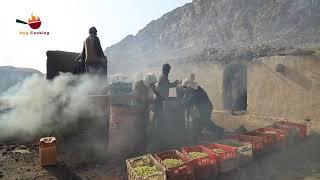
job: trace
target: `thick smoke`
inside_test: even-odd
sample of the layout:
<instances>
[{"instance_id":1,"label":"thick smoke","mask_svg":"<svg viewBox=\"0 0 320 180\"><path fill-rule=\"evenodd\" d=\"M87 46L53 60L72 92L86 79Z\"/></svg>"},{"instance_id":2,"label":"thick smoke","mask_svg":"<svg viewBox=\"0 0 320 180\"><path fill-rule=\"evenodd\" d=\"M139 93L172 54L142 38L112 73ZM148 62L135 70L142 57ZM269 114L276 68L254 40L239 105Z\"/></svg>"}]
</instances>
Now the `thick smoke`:
<instances>
[{"instance_id":1,"label":"thick smoke","mask_svg":"<svg viewBox=\"0 0 320 180\"><path fill-rule=\"evenodd\" d=\"M10 139L20 139L27 140L40 135L49 135L61 129L65 129L70 128L69 125L77 122L79 118L84 116L88 118L102 116L106 113L102 108L96 108L92 97L97 96L106 95L107 78L103 77L85 75L81 76L76 76L69 74L63 74L51 81L46 80L43 76L35 75L32 76L19 85L8 90L1 98L3 101L7 102L12 109L8 112L0 114L0 141Z\"/></svg>"}]
</instances>

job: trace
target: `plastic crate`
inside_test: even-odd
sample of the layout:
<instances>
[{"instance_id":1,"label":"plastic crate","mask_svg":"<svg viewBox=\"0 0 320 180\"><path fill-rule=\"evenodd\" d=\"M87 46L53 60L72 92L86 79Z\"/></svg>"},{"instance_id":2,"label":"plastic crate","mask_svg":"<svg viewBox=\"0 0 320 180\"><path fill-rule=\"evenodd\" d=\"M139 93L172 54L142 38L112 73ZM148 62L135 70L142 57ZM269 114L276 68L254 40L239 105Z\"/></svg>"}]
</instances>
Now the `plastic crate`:
<instances>
[{"instance_id":1,"label":"plastic crate","mask_svg":"<svg viewBox=\"0 0 320 180\"><path fill-rule=\"evenodd\" d=\"M205 157L192 160L193 167L194 171L195 178L198 179L206 178L211 177L217 176L218 172L218 170L216 156L214 153L205 148L201 146L194 146L192 147L184 147L182 148L182 152L187 156L191 158L188 154L188 153L193 152L202 152L208 154L208 157Z\"/></svg>"},{"instance_id":2,"label":"plastic crate","mask_svg":"<svg viewBox=\"0 0 320 180\"><path fill-rule=\"evenodd\" d=\"M287 121L279 121L273 124L278 125L276 124L281 125L282 125L298 128L299 130L299 136L301 140L302 138L302 140L306 138L308 134L308 129L307 125L295 123Z\"/></svg>"},{"instance_id":3,"label":"plastic crate","mask_svg":"<svg viewBox=\"0 0 320 180\"><path fill-rule=\"evenodd\" d=\"M167 170L152 156L153 155L148 154L146 155L137 157L129 159L126 160L127 170L128 176L128 180L167 180L165 171ZM141 165L154 166L159 170L161 171L161 172L148 176L139 176L134 170L134 168Z\"/></svg>"},{"instance_id":4,"label":"plastic crate","mask_svg":"<svg viewBox=\"0 0 320 180\"><path fill-rule=\"evenodd\" d=\"M237 140L235 141L250 143L252 145L253 151L253 157L257 156L263 152L263 148L264 146L263 142L263 138L254 136L240 135L236 135L234 136L233 136L229 139Z\"/></svg>"},{"instance_id":5,"label":"plastic crate","mask_svg":"<svg viewBox=\"0 0 320 180\"><path fill-rule=\"evenodd\" d=\"M165 167L166 171L167 179L172 180L194 180L194 177L192 165L192 159L191 159L182 153L176 150L169 150L171 151L167 151L155 154L155 158ZM184 161L184 164L183 164L179 166L170 168L166 166L163 162L163 160L168 159L180 159Z\"/></svg>"},{"instance_id":6,"label":"plastic crate","mask_svg":"<svg viewBox=\"0 0 320 180\"><path fill-rule=\"evenodd\" d=\"M274 136L274 135L266 133L254 131L249 132L243 133L243 135L253 136L260 137L263 139L263 149L262 153L264 153L268 152L273 151L276 146L276 140Z\"/></svg>"},{"instance_id":7,"label":"plastic crate","mask_svg":"<svg viewBox=\"0 0 320 180\"><path fill-rule=\"evenodd\" d=\"M269 127L265 127L267 128L260 128L253 131L260 132L270 134L274 136L275 141L275 145L276 149L280 150L286 147L287 145L287 136L288 132L287 130L271 128Z\"/></svg>"},{"instance_id":8,"label":"plastic crate","mask_svg":"<svg viewBox=\"0 0 320 180\"><path fill-rule=\"evenodd\" d=\"M218 172L221 173L226 173L234 170L237 169L237 148L232 147L219 144L203 144L205 145L200 145L202 146L215 154L217 159L218 168ZM224 151L222 152L216 152L212 150L214 149L220 149Z\"/></svg>"},{"instance_id":9,"label":"plastic crate","mask_svg":"<svg viewBox=\"0 0 320 180\"><path fill-rule=\"evenodd\" d=\"M251 143L247 142L241 142L231 139L225 139L218 142L216 143L219 144L224 145L237 148L237 152L238 166L242 167L243 166L251 162L253 157L253 148ZM239 143L241 145L239 146L232 145L235 143Z\"/></svg>"},{"instance_id":10,"label":"plastic crate","mask_svg":"<svg viewBox=\"0 0 320 180\"><path fill-rule=\"evenodd\" d=\"M115 82L109 85L110 91L111 94L115 95L132 93L133 85L133 83L129 82Z\"/></svg>"},{"instance_id":11,"label":"plastic crate","mask_svg":"<svg viewBox=\"0 0 320 180\"><path fill-rule=\"evenodd\" d=\"M289 146L295 144L300 141L299 133L299 129L295 127L279 124L272 124L274 125L268 126L276 129L278 129L283 130L287 132L287 136L286 140L287 142L287 146Z\"/></svg>"}]
</instances>

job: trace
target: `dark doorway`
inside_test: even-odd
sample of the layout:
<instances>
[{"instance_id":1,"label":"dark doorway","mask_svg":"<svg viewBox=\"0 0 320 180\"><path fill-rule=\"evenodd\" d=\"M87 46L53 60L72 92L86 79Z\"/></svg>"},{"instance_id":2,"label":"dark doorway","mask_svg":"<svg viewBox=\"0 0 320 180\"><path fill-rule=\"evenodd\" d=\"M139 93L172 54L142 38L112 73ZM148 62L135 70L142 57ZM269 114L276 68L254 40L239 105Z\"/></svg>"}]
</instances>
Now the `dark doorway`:
<instances>
[{"instance_id":1,"label":"dark doorway","mask_svg":"<svg viewBox=\"0 0 320 180\"><path fill-rule=\"evenodd\" d=\"M243 111L247 109L247 66L243 64L230 64L225 67L223 77L223 97L224 109L227 110L239 111Z\"/></svg>"}]
</instances>

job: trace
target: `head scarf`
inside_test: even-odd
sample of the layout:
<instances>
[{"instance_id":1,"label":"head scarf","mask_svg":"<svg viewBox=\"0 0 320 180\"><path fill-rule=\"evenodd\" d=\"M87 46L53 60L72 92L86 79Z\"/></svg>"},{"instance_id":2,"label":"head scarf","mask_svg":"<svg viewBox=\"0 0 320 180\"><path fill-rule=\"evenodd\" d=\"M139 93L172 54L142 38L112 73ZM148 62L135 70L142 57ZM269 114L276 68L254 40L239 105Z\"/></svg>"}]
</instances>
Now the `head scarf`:
<instances>
[{"instance_id":1,"label":"head scarf","mask_svg":"<svg viewBox=\"0 0 320 180\"><path fill-rule=\"evenodd\" d=\"M156 78L155 74L151 73L147 73L145 76L143 81L145 86L147 86L148 88L152 85L150 84L153 84L157 82L157 78Z\"/></svg>"},{"instance_id":2,"label":"head scarf","mask_svg":"<svg viewBox=\"0 0 320 180\"><path fill-rule=\"evenodd\" d=\"M188 87L191 82L189 79L184 79L182 82L182 86L184 86Z\"/></svg>"}]
</instances>

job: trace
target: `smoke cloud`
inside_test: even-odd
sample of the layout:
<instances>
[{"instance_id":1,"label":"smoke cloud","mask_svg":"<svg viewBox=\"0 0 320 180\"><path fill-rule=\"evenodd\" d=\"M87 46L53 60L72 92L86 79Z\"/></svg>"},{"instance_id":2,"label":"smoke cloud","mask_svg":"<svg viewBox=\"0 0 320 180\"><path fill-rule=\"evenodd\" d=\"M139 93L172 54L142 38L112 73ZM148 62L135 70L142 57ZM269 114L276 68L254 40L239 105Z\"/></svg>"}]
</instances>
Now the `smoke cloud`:
<instances>
[{"instance_id":1,"label":"smoke cloud","mask_svg":"<svg viewBox=\"0 0 320 180\"><path fill-rule=\"evenodd\" d=\"M51 81L46 80L43 76L37 75L32 76L20 84L10 89L1 96L1 100L6 102L12 109L5 113L0 114L0 142L9 139L20 139L27 140L40 135L49 135L56 131L69 128L69 124L76 123L81 118L86 117L86 118L102 116L107 112L102 108L96 108L97 105L92 101L92 97L97 96L106 95L107 80L105 77L91 76L89 75L75 76L71 74L63 74Z\"/></svg>"}]
</instances>

